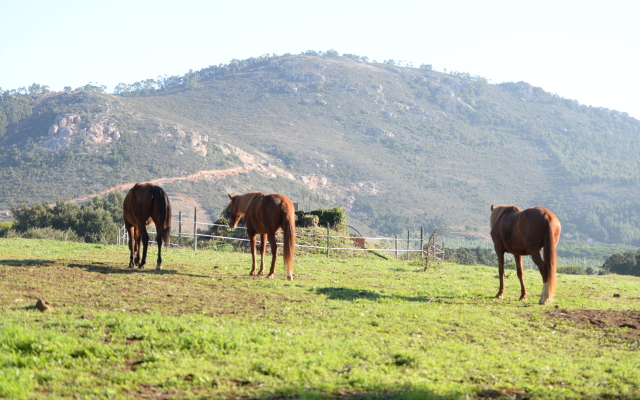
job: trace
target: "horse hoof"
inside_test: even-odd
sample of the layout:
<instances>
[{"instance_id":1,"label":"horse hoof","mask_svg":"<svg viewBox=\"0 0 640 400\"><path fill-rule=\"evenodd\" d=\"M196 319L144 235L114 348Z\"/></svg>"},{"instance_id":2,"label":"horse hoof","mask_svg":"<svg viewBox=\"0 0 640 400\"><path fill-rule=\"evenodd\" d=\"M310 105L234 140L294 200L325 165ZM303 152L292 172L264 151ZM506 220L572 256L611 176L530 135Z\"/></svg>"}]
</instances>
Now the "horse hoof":
<instances>
[{"instance_id":1,"label":"horse hoof","mask_svg":"<svg viewBox=\"0 0 640 400\"><path fill-rule=\"evenodd\" d=\"M288 280L292 280L290 281L294 280L293 275L288 275Z\"/></svg>"},{"instance_id":2,"label":"horse hoof","mask_svg":"<svg viewBox=\"0 0 640 400\"><path fill-rule=\"evenodd\" d=\"M162 266L161 265L157 265L155 269L158 270L162 270Z\"/></svg>"},{"instance_id":3,"label":"horse hoof","mask_svg":"<svg viewBox=\"0 0 640 400\"><path fill-rule=\"evenodd\" d=\"M503 294L499 294L495 296L497 297L495 298L499 299L503 299Z\"/></svg>"},{"instance_id":4,"label":"horse hoof","mask_svg":"<svg viewBox=\"0 0 640 400\"><path fill-rule=\"evenodd\" d=\"M527 297L525 296L522 297L518 300L522 301L526 301L527 299Z\"/></svg>"},{"instance_id":5,"label":"horse hoof","mask_svg":"<svg viewBox=\"0 0 640 400\"><path fill-rule=\"evenodd\" d=\"M274 274L270 274L266 277L269 279L273 279L274 278Z\"/></svg>"}]
</instances>

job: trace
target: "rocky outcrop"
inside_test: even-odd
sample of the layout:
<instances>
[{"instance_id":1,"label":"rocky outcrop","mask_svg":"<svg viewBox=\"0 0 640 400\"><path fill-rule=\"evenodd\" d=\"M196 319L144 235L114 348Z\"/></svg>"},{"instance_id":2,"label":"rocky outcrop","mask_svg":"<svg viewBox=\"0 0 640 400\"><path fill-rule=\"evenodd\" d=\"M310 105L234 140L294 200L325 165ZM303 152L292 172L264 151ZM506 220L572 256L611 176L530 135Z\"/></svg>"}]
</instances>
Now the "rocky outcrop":
<instances>
[{"instance_id":1,"label":"rocky outcrop","mask_svg":"<svg viewBox=\"0 0 640 400\"><path fill-rule=\"evenodd\" d=\"M107 123L104 119L90 124L83 123L82 119L79 115L73 114L57 115L53 123L48 130L48 136L42 143L43 147L55 150L63 150L68 148L75 142L88 141L95 144L108 143L119 140L121 136L118 130L112 125Z\"/></svg>"},{"instance_id":2,"label":"rocky outcrop","mask_svg":"<svg viewBox=\"0 0 640 400\"><path fill-rule=\"evenodd\" d=\"M194 152L206 158L208 151L206 144L210 138L206 135L202 135L195 131L190 133L189 142Z\"/></svg>"},{"instance_id":3,"label":"rocky outcrop","mask_svg":"<svg viewBox=\"0 0 640 400\"><path fill-rule=\"evenodd\" d=\"M372 136L378 136L389 137L391 138L396 136L393 132L377 128L368 128L365 133Z\"/></svg>"},{"instance_id":4,"label":"rocky outcrop","mask_svg":"<svg viewBox=\"0 0 640 400\"><path fill-rule=\"evenodd\" d=\"M78 125L81 121L81 117L74 114L68 114L64 115L57 115L53 124L49 127L48 136L42 144L43 147L55 150L62 150L67 148L71 145L73 136L77 134L79 130Z\"/></svg>"},{"instance_id":5,"label":"rocky outcrop","mask_svg":"<svg viewBox=\"0 0 640 400\"><path fill-rule=\"evenodd\" d=\"M293 72L289 71L284 74L285 78L290 81L305 82L311 83L320 82L325 82L326 78L322 75L312 73L304 74L300 74Z\"/></svg>"},{"instance_id":6,"label":"rocky outcrop","mask_svg":"<svg viewBox=\"0 0 640 400\"><path fill-rule=\"evenodd\" d=\"M112 126L106 125L99 123L94 123L86 130L89 135L89 139L94 143L109 143L113 141L118 140L121 136L118 130Z\"/></svg>"}]
</instances>

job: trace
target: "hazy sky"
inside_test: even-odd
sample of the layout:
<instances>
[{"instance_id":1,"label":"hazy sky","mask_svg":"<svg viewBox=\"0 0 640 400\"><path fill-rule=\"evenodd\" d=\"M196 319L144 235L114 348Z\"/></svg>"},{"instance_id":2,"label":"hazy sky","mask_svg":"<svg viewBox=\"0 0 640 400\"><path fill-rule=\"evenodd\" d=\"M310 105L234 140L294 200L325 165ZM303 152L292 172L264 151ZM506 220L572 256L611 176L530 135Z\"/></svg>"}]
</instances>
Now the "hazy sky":
<instances>
[{"instance_id":1,"label":"hazy sky","mask_svg":"<svg viewBox=\"0 0 640 400\"><path fill-rule=\"evenodd\" d=\"M62 90L65 86L78 87L90 82L107 86L109 93L119 83L129 83L162 75L182 75L188 71L268 53L299 53L303 51L336 49L340 54L352 53L380 61L391 59L411 62L416 66L426 62L439 71L458 71L482 76L493 82L524 81L566 98L577 99L580 103L624 111L640 120L640 55L637 41L640 37L640 0L580 1L547 0L391 1L326 0L315 2L269 0L222 1L72 0L0 0L0 87L6 90L37 83L49 85L52 90Z\"/></svg>"}]
</instances>

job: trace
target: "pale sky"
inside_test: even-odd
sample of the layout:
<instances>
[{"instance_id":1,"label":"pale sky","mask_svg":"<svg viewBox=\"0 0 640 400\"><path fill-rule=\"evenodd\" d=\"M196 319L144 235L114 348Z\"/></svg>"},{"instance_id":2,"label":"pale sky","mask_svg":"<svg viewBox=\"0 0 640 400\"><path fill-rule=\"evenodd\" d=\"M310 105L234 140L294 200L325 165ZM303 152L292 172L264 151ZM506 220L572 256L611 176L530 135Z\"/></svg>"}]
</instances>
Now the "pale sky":
<instances>
[{"instance_id":1,"label":"pale sky","mask_svg":"<svg viewBox=\"0 0 640 400\"><path fill-rule=\"evenodd\" d=\"M640 0L591 1L444 0L348 1L325 0L316 2L269 0L222 1L76 0L0 0L0 87L6 90L37 83L50 86L51 90L62 90L65 86L78 87L90 83L107 86L109 93L119 83L130 83L163 75L182 75L188 71L268 53L279 54L334 49L341 53L352 53L380 61L391 59L412 62L416 67L423 63L432 64L436 71L458 71L482 76L494 83L524 81L566 98L576 99L582 104L620 110L640 119L640 56L637 42L640 37Z\"/></svg>"}]
</instances>

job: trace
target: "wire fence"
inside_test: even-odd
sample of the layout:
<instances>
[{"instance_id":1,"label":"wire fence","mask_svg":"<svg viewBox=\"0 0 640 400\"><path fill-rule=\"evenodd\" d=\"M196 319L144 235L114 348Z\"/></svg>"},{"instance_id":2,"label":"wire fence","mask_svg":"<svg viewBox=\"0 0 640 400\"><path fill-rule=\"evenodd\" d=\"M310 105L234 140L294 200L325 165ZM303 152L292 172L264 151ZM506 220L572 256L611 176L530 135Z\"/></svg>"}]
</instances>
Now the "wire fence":
<instances>
[{"instance_id":1,"label":"wire fence","mask_svg":"<svg viewBox=\"0 0 640 400\"><path fill-rule=\"evenodd\" d=\"M439 260L444 260L444 250L439 246L431 246L430 251L428 251L423 228L418 232L407 231L407 237L369 237L333 234L330 228L314 227L316 228L296 228L296 248L314 250L326 253L327 256L337 252L363 252L372 253L385 258L391 257L408 259L417 258L423 259L428 255ZM246 243L250 241L246 235L246 227L239 227L232 229L227 225L202 222L196 220L184 219L181 214L178 220L172 219L172 226L177 227L171 231L172 242L168 244L173 247L191 247L196 250L211 246L211 242ZM117 245L128 245L128 233L124 227L120 229L117 239ZM156 232L149 229L150 242L155 243L154 236ZM277 244L282 245L282 232L277 235ZM260 243L260 235L256 235L256 241ZM218 234L211 233L216 230Z\"/></svg>"}]
</instances>

